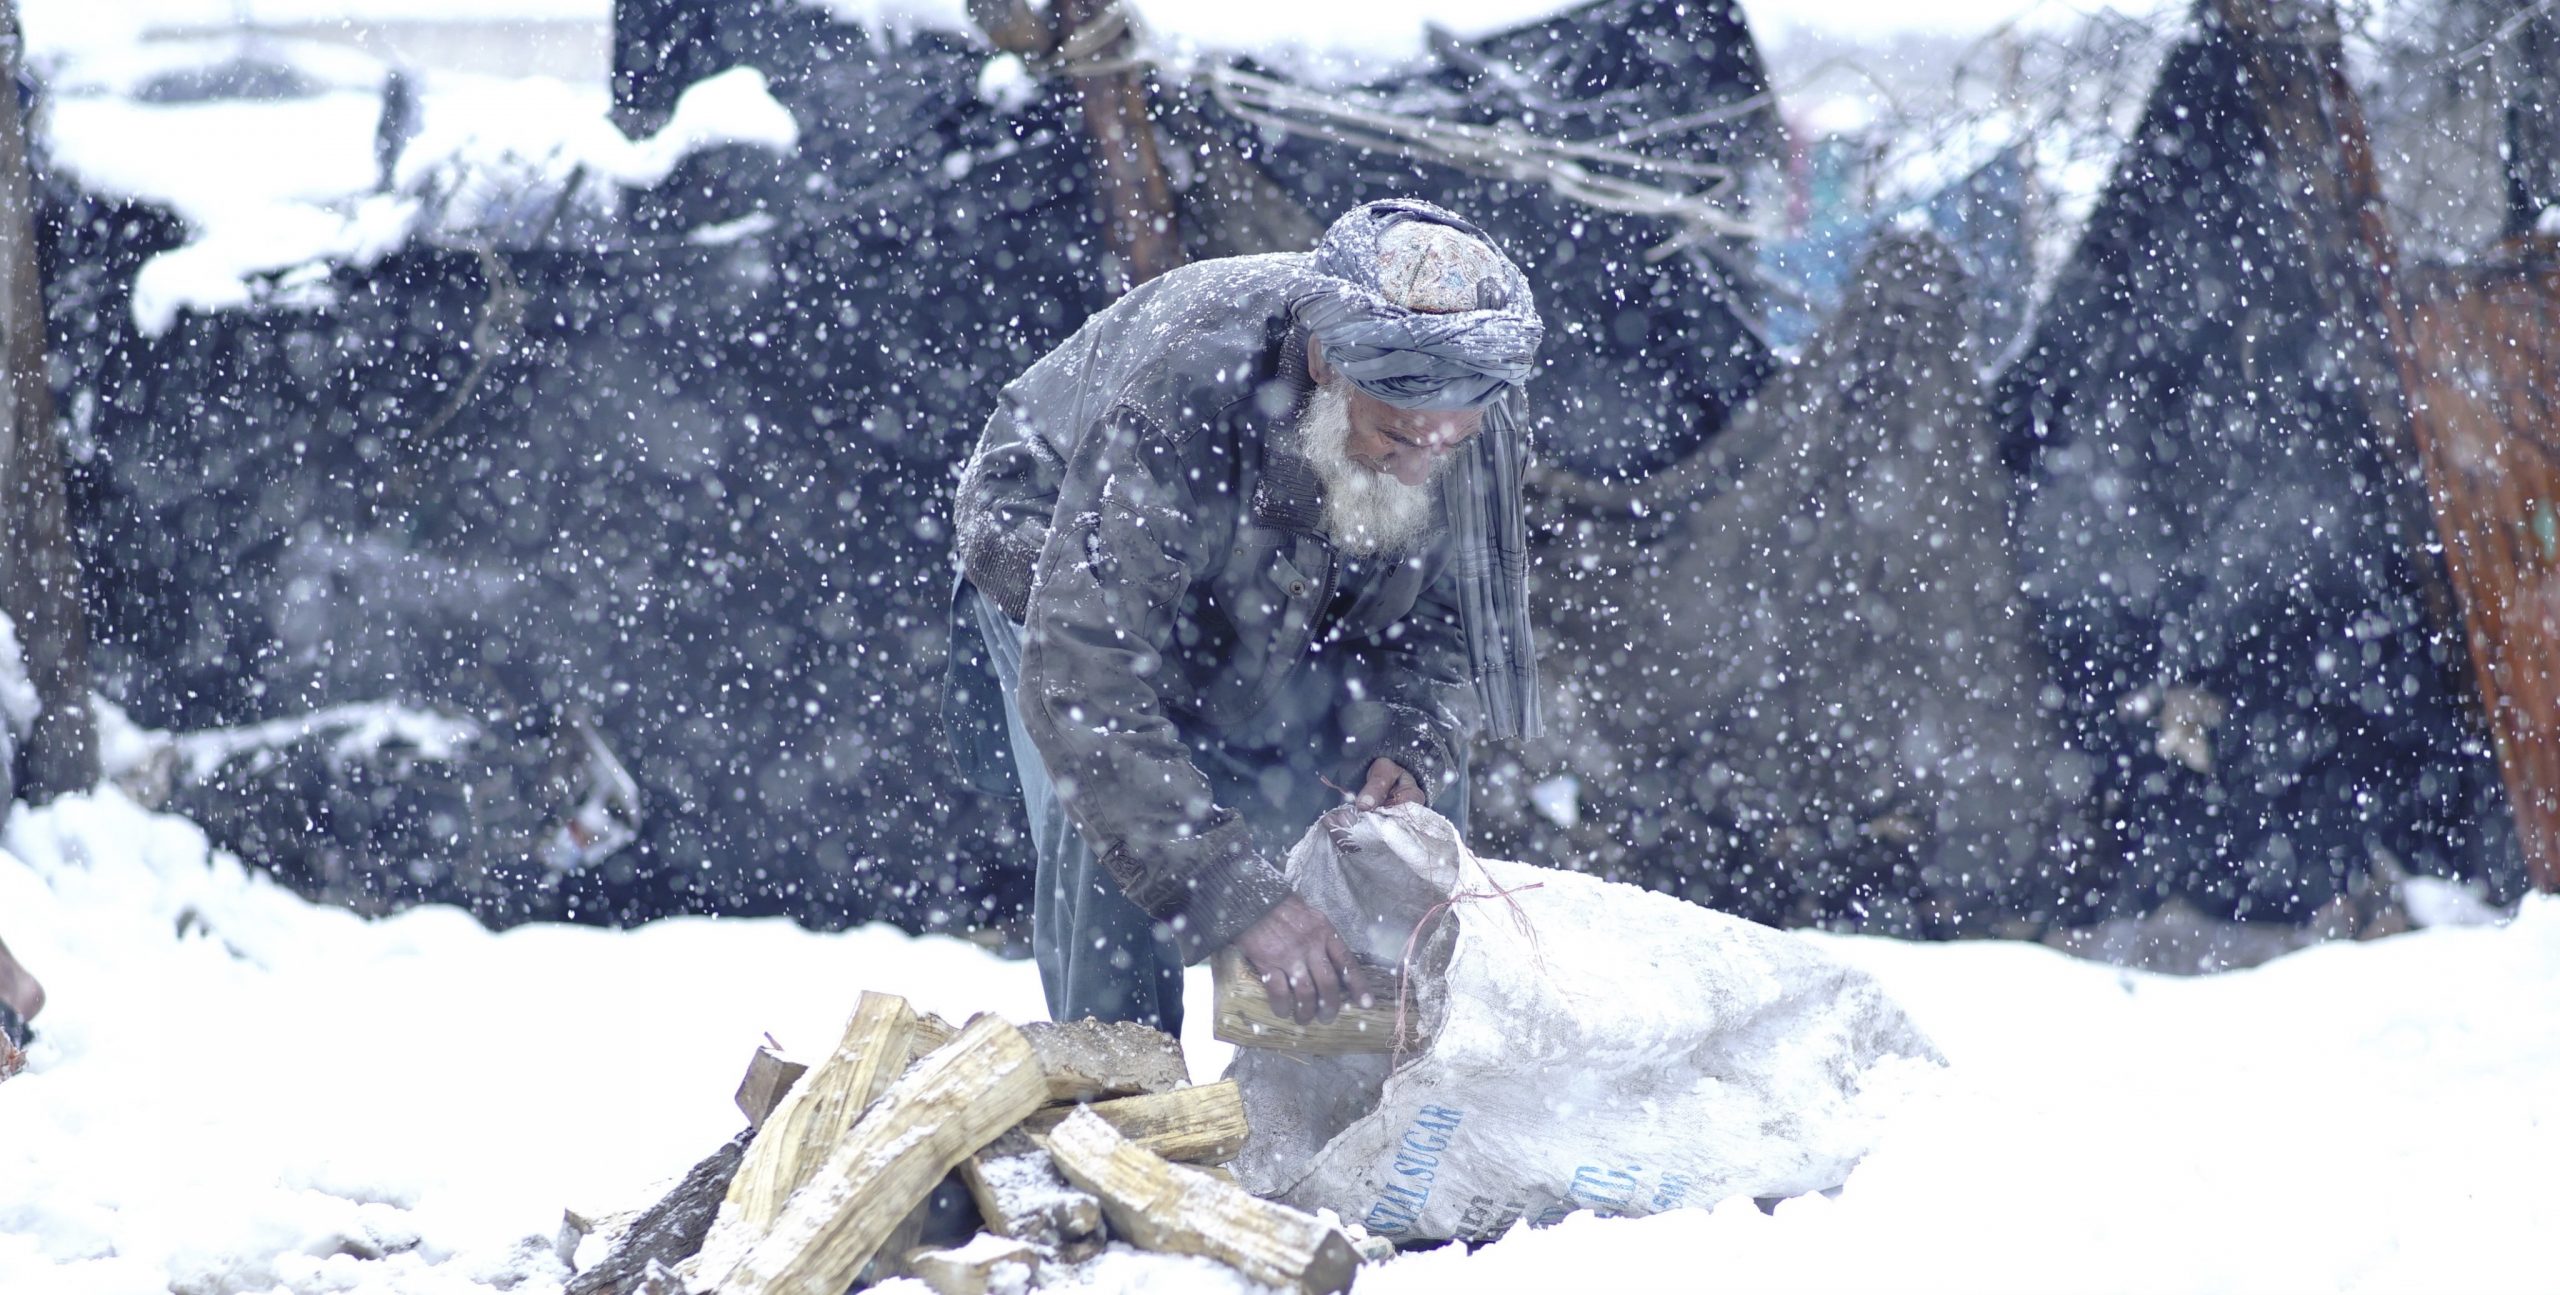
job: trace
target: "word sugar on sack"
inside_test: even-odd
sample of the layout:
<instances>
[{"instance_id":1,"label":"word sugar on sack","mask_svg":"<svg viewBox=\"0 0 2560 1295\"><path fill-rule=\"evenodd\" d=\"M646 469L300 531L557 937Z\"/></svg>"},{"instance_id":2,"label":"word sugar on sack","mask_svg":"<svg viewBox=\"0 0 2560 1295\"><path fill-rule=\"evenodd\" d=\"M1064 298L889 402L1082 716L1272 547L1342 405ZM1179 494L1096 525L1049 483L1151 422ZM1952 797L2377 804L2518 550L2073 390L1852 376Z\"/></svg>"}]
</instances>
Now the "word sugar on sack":
<instances>
[{"instance_id":1,"label":"word sugar on sack","mask_svg":"<svg viewBox=\"0 0 2560 1295\"><path fill-rule=\"evenodd\" d=\"M1292 851L1290 883L1333 921L1362 961L1403 972L1378 1004L1392 1048L1336 1055L1246 1045L1234 1064L1253 1134L1233 1167L1247 1188L1305 1209L1325 1208L1396 1240L1495 1236L1516 1221L1551 1222L1579 1209L1633 1216L1739 1196L1782 1197L1837 1186L1872 1145L1895 1096L1944 1063L1934 1047L1867 975L1832 960L1806 940L1665 896L1562 870L1474 857L1447 821L1421 806L1329 813Z\"/></svg>"}]
</instances>

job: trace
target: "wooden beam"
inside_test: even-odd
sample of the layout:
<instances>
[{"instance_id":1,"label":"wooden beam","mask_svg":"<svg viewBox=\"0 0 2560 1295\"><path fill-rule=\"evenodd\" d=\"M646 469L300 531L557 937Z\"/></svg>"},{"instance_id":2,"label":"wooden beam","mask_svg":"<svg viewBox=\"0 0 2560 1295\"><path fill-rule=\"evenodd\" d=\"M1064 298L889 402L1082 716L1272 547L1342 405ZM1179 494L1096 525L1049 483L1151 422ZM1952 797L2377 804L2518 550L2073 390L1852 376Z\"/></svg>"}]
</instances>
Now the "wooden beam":
<instances>
[{"instance_id":1,"label":"wooden beam","mask_svg":"<svg viewBox=\"0 0 2560 1295\"><path fill-rule=\"evenodd\" d=\"M1027 1242L1062 1262L1077 1263L1101 1251L1108 1238L1099 1200L1061 1177L1048 1155L1027 1133L1019 1129L1004 1134L962 1164L960 1172L990 1233Z\"/></svg>"},{"instance_id":2,"label":"wooden beam","mask_svg":"<svg viewBox=\"0 0 2560 1295\"><path fill-rule=\"evenodd\" d=\"M1172 1036L1143 1024L1085 1019L1069 1023L1032 1023L1021 1028L1040 1060L1052 1102L1088 1102L1103 1098L1170 1092L1188 1083L1188 1070L1179 1043Z\"/></svg>"},{"instance_id":3,"label":"wooden beam","mask_svg":"<svg viewBox=\"0 0 2560 1295\"><path fill-rule=\"evenodd\" d=\"M1405 1022L1406 1036L1400 1043L1396 1038L1396 983L1371 968L1372 1007L1344 1006L1331 1021L1299 1022L1271 1011L1267 994L1241 953L1230 947L1213 960L1215 1038L1235 1045L1313 1055L1340 1055L1405 1051L1422 1046L1417 1011Z\"/></svg>"},{"instance_id":4,"label":"wooden beam","mask_svg":"<svg viewBox=\"0 0 2560 1295\"><path fill-rule=\"evenodd\" d=\"M1108 247L1119 262L1130 287L1184 264L1170 182L1162 163L1145 80L1137 70L1120 70L1072 77L1072 85L1084 125ZM1119 42L1101 42L1101 49L1083 49L1092 33L1103 30L1098 24L1113 8L1110 0L1052 0L1051 13L1059 55L1071 62L1104 54Z\"/></svg>"},{"instance_id":5,"label":"wooden beam","mask_svg":"<svg viewBox=\"0 0 2560 1295\"><path fill-rule=\"evenodd\" d=\"M835 1051L790 1089L759 1131L729 1189L724 1217L734 1211L738 1226L761 1233L780 1217L791 1194L804 1183L868 1106L907 1066L916 1016L903 998L867 992L861 995Z\"/></svg>"},{"instance_id":6,"label":"wooden beam","mask_svg":"<svg viewBox=\"0 0 2560 1295\"><path fill-rule=\"evenodd\" d=\"M722 1204L725 1190L743 1159L751 1133L744 1131L699 1163L656 1203L628 1219L590 1220L573 1215L564 1219L563 1262L572 1262L581 1237L569 1234L608 1225L619 1229L602 1260L568 1280L564 1295L635 1295L643 1289L652 1266L672 1265L700 1250Z\"/></svg>"},{"instance_id":7,"label":"wooden beam","mask_svg":"<svg viewBox=\"0 0 2560 1295\"><path fill-rule=\"evenodd\" d=\"M1219 1164L1236 1156L1250 1131L1239 1088L1233 1080L1224 1080L1165 1093L1141 1095L1080 1106L1045 1109L1025 1121L1024 1128L1035 1135L1046 1135L1076 1110L1089 1110L1105 1119L1123 1136L1165 1159L1201 1164Z\"/></svg>"},{"instance_id":8,"label":"wooden beam","mask_svg":"<svg viewBox=\"0 0 2560 1295\"><path fill-rule=\"evenodd\" d=\"M734 1097L735 1103L748 1120L750 1129L760 1129L793 1086L808 1071L807 1063L788 1058L770 1046L760 1046L753 1055Z\"/></svg>"},{"instance_id":9,"label":"wooden beam","mask_svg":"<svg viewBox=\"0 0 2560 1295\"><path fill-rule=\"evenodd\" d=\"M12 619L39 708L24 754L25 781L16 792L35 803L95 786L99 776L95 720L90 708L89 641L82 601L82 578L69 530L61 453L46 358L46 315L37 250L27 128L19 98L21 37L16 3L0 4L0 156L0 365L0 511L0 609Z\"/></svg>"},{"instance_id":10,"label":"wooden beam","mask_svg":"<svg viewBox=\"0 0 2560 1295\"><path fill-rule=\"evenodd\" d=\"M1262 1199L1199 1171L1165 1161L1123 1137L1090 1109L1079 1109L1062 1122L1046 1138L1051 1157L1068 1180L1098 1196L1115 1234L1145 1249L1207 1256L1234 1267L1251 1281L1317 1295L1348 1291L1360 1262L1358 1254L1342 1231L1312 1216Z\"/></svg>"},{"instance_id":11,"label":"wooden beam","mask_svg":"<svg viewBox=\"0 0 2560 1295\"><path fill-rule=\"evenodd\" d=\"M737 1226L725 1210L694 1267L693 1289L730 1295L834 1295L851 1284L889 1236L960 1162L1036 1110L1046 1094L1035 1054L1017 1029L992 1015L980 1015L949 1045L926 1058L888 1089L792 1196L768 1230Z\"/></svg>"}]
</instances>

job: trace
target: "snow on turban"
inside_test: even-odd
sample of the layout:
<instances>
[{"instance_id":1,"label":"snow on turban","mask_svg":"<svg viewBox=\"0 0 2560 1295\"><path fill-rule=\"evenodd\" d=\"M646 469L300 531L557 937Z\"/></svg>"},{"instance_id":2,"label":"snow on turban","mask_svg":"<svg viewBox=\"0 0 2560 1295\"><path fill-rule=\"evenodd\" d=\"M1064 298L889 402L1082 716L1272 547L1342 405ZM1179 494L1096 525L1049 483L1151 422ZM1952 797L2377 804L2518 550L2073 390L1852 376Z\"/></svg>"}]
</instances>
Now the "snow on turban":
<instances>
[{"instance_id":1,"label":"snow on turban","mask_svg":"<svg viewBox=\"0 0 2560 1295\"><path fill-rule=\"evenodd\" d=\"M1527 381L1544 333L1526 277L1476 226L1439 207L1418 200L1390 199L1357 206L1333 223L1313 251L1313 265L1328 283L1292 304L1297 319L1323 342L1324 360L1367 394L1403 409L1481 409Z\"/></svg>"}]
</instances>

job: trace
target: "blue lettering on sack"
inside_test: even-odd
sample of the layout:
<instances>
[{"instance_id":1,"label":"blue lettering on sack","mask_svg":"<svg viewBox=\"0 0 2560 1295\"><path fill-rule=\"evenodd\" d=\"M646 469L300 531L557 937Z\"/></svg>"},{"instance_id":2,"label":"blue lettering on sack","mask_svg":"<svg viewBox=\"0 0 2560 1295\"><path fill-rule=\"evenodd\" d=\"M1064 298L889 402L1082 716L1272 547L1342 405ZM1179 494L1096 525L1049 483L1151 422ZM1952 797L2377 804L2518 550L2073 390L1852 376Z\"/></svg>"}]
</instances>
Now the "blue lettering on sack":
<instances>
[{"instance_id":1,"label":"blue lettering on sack","mask_svg":"<svg viewBox=\"0 0 2560 1295\"><path fill-rule=\"evenodd\" d=\"M1386 1185L1363 1219L1363 1226L1374 1235L1388 1236L1410 1234L1428 1204L1440 1161L1465 1113L1459 1109L1426 1104L1398 1142L1390 1167L1395 1180Z\"/></svg>"}]
</instances>

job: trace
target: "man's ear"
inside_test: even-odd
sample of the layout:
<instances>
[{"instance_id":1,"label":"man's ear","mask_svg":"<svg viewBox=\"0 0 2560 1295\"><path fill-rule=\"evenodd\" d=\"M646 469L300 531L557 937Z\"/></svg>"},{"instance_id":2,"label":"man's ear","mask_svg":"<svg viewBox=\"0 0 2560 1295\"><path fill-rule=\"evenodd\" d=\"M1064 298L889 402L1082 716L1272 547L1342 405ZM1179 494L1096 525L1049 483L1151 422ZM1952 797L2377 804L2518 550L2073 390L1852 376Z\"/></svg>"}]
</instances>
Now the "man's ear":
<instances>
[{"instance_id":1,"label":"man's ear","mask_svg":"<svg viewBox=\"0 0 2560 1295\"><path fill-rule=\"evenodd\" d=\"M1320 386L1329 380L1331 373L1330 367L1323 358L1323 344L1320 337L1310 333L1306 345L1306 368L1310 381Z\"/></svg>"}]
</instances>

